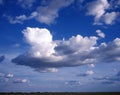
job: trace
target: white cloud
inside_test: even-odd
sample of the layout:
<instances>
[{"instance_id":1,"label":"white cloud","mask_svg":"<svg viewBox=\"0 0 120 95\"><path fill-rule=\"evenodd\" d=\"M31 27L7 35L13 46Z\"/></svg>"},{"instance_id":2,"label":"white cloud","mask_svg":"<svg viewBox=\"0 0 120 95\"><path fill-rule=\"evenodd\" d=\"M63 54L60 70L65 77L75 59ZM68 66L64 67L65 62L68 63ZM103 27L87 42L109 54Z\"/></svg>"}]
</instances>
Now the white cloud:
<instances>
[{"instance_id":1,"label":"white cloud","mask_svg":"<svg viewBox=\"0 0 120 95\"><path fill-rule=\"evenodd\" d=\"M87 70L85 74L88 75L93 75L95 73L93 71L89 70L88 71Z\"/></svg>"},{"instance_id":2,"label":"white cloud","mask_svg":"<svg viewBox=\"0 0 120 95\"><path fill-rule=\"evenodd\" d=\"M100 30L98 30L100 29L96 30L96 34L97 33L99 37L104 38L105 38L105 34Z\"/></svg>"},{"instance_id":3,"label":"white cloud","mask_svg":"<svg viewBox=\"0 0 120 95\"><path fill-rule=\"evenodd\" d=\"M4 16L8 18L9 22L13 24L18 23L22 24L24 22L22 21L33 19L35 19L40 22L45 24L49 24L54 23L56 18L60 16L59 15L58 13L61 9L66 7L70 5L75 1L73 0L53 0L49 1L46 1L46 4L44 6L40 5L40 6L36 8L36 11L34 11L28 16L27 16L23 14L24 15L17 16L14 18L10 16ZM25 7L28 6L26 7L31 7L34 2L36 1L34 0L17 0L20 2L21 6Z\"/></svg>"},{"instance_id":4,"label":"white cloud","mask_svg":"<svg viewBox=\"0 0 120 95\"><path fill-rule=\"evenodd\" d=\"M112 12L110 13L106 13L103 17L103 22L106 24L113 24L118 16L120 14L117 12Z\"/></svg>"},{"instance_id":5,"label":"white cloud","mask_svg":"<svg viewBox=\"0 0 120 95\"><path fill-rule=\"evenodd\" d=\"M11 73L9 73L4 77L8 78L12 78L14 75Z\"/></svg>"},{"instance_id":6,"label":"white cloud","mask_svg":"<svg viewBox=\"0 0 120 95\"><path fill-rule=\"evenodd\" d=\"M103 23L109 25L110 25L114 24L117 19L118 15L119 17L119 12L115 12L115 9L118 9L115 7L118 7L119 3L119 2L114 1L116 2L111 1L109 2L106 0L95 0L97 1L93 1L89 3L88 2L87 10L88 10L87 14L90 15L94 16L94 25L102 25ZM112 12L108 12L108 10L110 11Z\"/></svg>"},{"instance_id":7,"label":"white cloud","mask_svg":"<svg viewBox=\"0 0 120 95\"><path fill-rule=\"evenodd\" d=\"M26 79L16 79L12 82L15 83L25 83L29 81Z\"/></svg>"},{"instance_id":8,"label":"white cloud","mask_svg":"<svg viewBox=\"0 0 120 95\"><path fill-rule=\"evenodd\" d=\"M96 66L93 64L88 64L88 66L94 68Z\"/></svg>"},{"instance_id":9,"label":"white cloud","mask_svg":"<svg viewBox=\"0 0 120 95\"><path fill-rule=\"evenodd\" d=\"M100 19L104 14L107 8L108 10L109 6L109 2L108 4L107 0L95 0L97 1L93 1L89 3L88 4L87 10L88 10L87 14L90 15L95 16L95 20L94 18L95 24L98 24Z\"/></svg>"},{"instance_id":10,"label":"white cloud","mask_svg":"<svg viewBox=\"0 0 120 95\"><path fill-rule=\"evenodd\" d=\"M15 64L29 66L41 72L56 72L58 67L67 67L78 66L86 64L103 63L107 62L108 63L112 62L119 61L120 55L119 50L120 52L120 38L117 38L111 42L107 43L101 43L98 47L97 42L98 38L94 36L86 37L80 36L82 35L73 36L67 40L57 40L53 41L53 39L52 35L48 29L44 28L32 28L28 27L22 31L26 40L26 42L30 45L30 49L29 51L25 53L20 55L12 60L12 62L17 63Z\"/></svg>"},{"instance_id":11,"label":"white cloud","mask_svg":"<svg viewBox=\"0 0 120 95\"><path fill-rule=\"evenodd\" d=\"M31 8L36 1L37 0L18 0L18 2L22 8Z\"/></svg>"},{"instance_id":12,"label":"white cloud","mask_svg":"<svg viewBox=\"0 0 120 95\"><path fill-rule=\"evenodd\" d=\"M59 16L58 12L63 8L68 6L72 3L73 3L74 0L50 0L52 1L47 4L49 5L43 6L38 7L36 11L37 13L36 19L40 22L42 23L49 24L54 23L54 21L58 16L59 18Z\"/></svg>"}]
</instances>

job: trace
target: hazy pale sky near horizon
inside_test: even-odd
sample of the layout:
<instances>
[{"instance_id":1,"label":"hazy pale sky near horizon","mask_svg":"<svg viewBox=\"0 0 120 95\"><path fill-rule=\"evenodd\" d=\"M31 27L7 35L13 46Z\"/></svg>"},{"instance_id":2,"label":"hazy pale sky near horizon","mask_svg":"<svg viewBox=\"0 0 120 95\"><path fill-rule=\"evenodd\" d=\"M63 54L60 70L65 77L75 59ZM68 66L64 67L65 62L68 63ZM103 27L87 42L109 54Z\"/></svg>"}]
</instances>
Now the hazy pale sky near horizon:
<instances>
[{"instance_id":1,"label":"hazy pale sky near horizon","mask_svg":"<svg viewBox=\"0 0 120 95\"><path fill-rule=\"evenodd\" d=\"M120 91L120 42L120 0L0 0L0 57L0 92L97 92L95 91L102 92L111 92Z\"/></svg>"}]
</instances>

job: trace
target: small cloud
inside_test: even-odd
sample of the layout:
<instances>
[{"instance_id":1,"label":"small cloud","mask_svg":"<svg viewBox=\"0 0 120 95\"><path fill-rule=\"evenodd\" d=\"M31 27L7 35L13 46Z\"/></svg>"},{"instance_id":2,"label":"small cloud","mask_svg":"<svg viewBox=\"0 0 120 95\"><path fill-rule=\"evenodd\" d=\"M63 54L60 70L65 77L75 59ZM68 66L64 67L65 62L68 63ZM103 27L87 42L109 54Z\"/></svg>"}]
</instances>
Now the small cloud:
<instances>
[{"instance_id":1,"label":"small cloud","mask_svg":"<svg viewBox=\"0 0 120 95\"><path fill-rule=\"evenodd\" d=\"M114 24L117 19L117 17L118 17L120 13L115 11L115 9L116 11L118 7L119 9L119 2L115 2L119 0L114 0L116 1L112 0L108 1L109 0L96 0L94 1L93 1L89 3L88 2L87 9L87 15L95 16L94 17L94 24L92 25L104 25L102 24L110 25ZM109 11L111 12L108 12Z\"/></svg>"},{"instance_id":2,"label":"small cloud","mask_svg":"<svg viewBox=\"0 0 120 95\"><path fill-rule=\"evenodd\" d=\"M8 78L12 78L14 75L11 73L9 73L4 77Z\"/></svg>"},{"instance_id":3,"label":"small cloud","mask_svg":"<svg viewBox=\"0 0 120 95\"><path fill-rule=\"evenodd\" d=\"M109 7L110 6L107 0L96 0L94 1L93 1L89 3L88 2L87 11L88 9L87 15L91 15L95 17L94 20L94 24L100 24L100 20L101 18Z\"/></svg>"},{"instance_id":4,"label":"small cloud","mask_svg":"<svg viewBox=\"0 0 120 95\"><path fill-rule=\"evenodd\" d=\"M16 79L12 82L15 83L25 83L29 81L26 79Z\"/></svg>"},{"instance_id":5,"label":"small cloud","mask_svg":"<svg viewBox=\"0 0 120 95\"><path fill-rule=\"evenodd\" d=\"M34 69L37 71L41 73L50 73L48 72L53 73L54 73L58 71L58 69L54 68L40 68L38 69Z\"/></svg>"},{"instance_id":6,"label":"small cloud","mask_svg":"<svg viewBox=\"0 0 120 95\"><path fill-rule=\"evenodd\" d=\"M117 12L113 12L109 13L105 13L107 14L103 15L102 20L105 24L111 25L115 23L115 21L119 15L119 13Z\"/></svg>"},{"instance_id":7,"label":"small cloud","mask_svg":"<svg viewBox=\"0 0 120 95\"><path fill-rule=\"evenodd\" d=\"M73 80L71 81L67 81L66 80L65 85L75 86L79 86L83 84L79 81L75 81Z\"/></svg>"},{"instance_id":8,"label":"small cloud","mask_svg":"<svg viewBox=\"0 0 120 95\"><path fill-rule=\"evenodd\" d=\"M85 74L88 75L93 75L95 73L91 70L88 70L88 72L87 70Z\"/></svg>"},{"instance_id":9,"label":"small cloud","mask_svg":"<svg viewBox=\"0 0 120 95\"><path fill-rule=\"evenodd\" d=\"M76 76L82 76L83 77L91 75L95 74L94 73L94 72L90 70L87 71L83 74L79 74Z\"/></svg>"},{"instance_id":10,"label":"small cloud","mask_svg":"<svg viewBox=\"0 0 120 95\"><path fill-rule=\"evenodd\" d=\"M89 67L94 68L96 66L93 64L88 64Z\"/></svg>"},{"instance_id":11,"label":"small cloud","mask_svg":"<svg viewBox=\"0 0 120 95\"><path fill-rule=\"evenodd\" d=\"M96 34L97 33L99 37L104 38L105 38L105 34L100 30L96 30Z\"/></svg>"}]
</instances>

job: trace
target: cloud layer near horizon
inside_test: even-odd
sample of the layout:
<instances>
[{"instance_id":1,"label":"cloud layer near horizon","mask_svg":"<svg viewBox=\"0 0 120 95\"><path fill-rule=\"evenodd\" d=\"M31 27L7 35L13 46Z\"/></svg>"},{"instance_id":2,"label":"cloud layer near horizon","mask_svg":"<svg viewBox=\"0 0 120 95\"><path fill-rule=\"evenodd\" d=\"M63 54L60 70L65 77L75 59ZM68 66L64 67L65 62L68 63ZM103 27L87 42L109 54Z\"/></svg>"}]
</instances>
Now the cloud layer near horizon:
<instances>
[{"instance_id":1,"label":"cloud layer near horizon","mask_svg":"<svg viewBox=\"0 0 120 95\"><path fill-rule=\"evenodd\" d=\"M120 52L119 54L120 48L120 38L117 38L111 42L107 43L101 43L98 47L97 45L98 37L94 36L87 37L80 36L82 35L73 36L67 40L57 40L53 41L52 36L52 35L48 29L44 28L32 28L28 27L22 31L26 40L26 41L30 46L30 50L25 53L20 55L12 60L12 62L19 64L17 65L22 65L29 66L35 69L42 69L46 70L43 68L52 68L49 70L53 70L54 68L61 67L67 67L78 66L86 64L89 64L105 62L111 62L120 61Z\"/></svg>"}]
</instances>

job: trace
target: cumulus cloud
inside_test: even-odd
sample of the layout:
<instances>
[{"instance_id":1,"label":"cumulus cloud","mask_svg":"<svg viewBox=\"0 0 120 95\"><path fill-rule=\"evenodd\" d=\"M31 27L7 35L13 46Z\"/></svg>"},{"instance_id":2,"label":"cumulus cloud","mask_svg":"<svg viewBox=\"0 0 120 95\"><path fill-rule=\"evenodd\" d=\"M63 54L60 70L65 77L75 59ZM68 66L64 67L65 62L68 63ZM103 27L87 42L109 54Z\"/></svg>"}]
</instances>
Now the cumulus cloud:
<instances>
[{"instance_id":1,"label":"cumulus cloud","mask_svg":"<svg viewBox=\"0 0 120 95\"><path fill-rule=\"evenodd\" d=\"M89 67L94 68L96 66L93 64L88 64Z\"/></svg>"},{"instance_id":2,"label":"cumulus cloud","mask_svg":"<svg viewBox=\"0 0 120 95\"><path fill-rule=\"evenodd\" d=\"M103 15L103 19L102 19L105 24L113 24L118 16L119 16L119 13L117 12L113 12L109 13L105 13L107 14Z\"/></svg>"},{"instance_id":3,"label":"cumulus cloud","mask_svg":"<svg viewBox=\"0 0 120 95\"><path fill-rule=\"evenodd\" d=\"M95 21L95 25L97 23L98 24L100 19L103 15L105 13L106 9L108 9L110 5L109 4L107 0L95 0L97 1L93 1L89 3L88 4L87 10L88 10L87 14L90 15L95 16L95 20L94 18Z\"/></svg>"},{"instance_id":4,"label":"cumulus cloud","mask_svg":"<svg viewBox=\"0 0 120 95\"><path fill-rule=\"evenodd\" d=\"M114 24L116 20L119 15L119 12L113 11L117 8L113 8L112 6L116 6L118 5L118 2L113 4L114 3L110 3L106 0L95 0L97 1L93 1L89 3L88 2L87 11L88 9L87 15L90 15L95 17L94 20L94 25L102 25L103 23L109 25L110 25ZM112 12L108 12L108 10L110 11ZM112 7L112 10L111 8Z\"/></svg>"},{"instance_id":5,"label":"cumulus cloud","mask_svg":"<svg viewBox=\"0 0 120 95\"><path fill-rule=\"evenodd\" d=\"M105 34L100 30L98 30L100 29L96 30L96 34L97 33L99 37L104 38L105 38Z\"/></svg>"},{"instance_id":6,"label":"cumulus cloud","mask_svg":"<svg viewBox=\"0 0 120 95\"><path fill-rule=\"evenodd\" d=\"M55 40L54 42L52 35L48 29L44 28L32 28L28 27L21 32L23 33L27 43L30 45L30 50L25 53L18 56L11 61L19 65L22 65L29 66L41 72L48 72L46 71L54 72L57 70L52 68L65 67L67 67L78 66L86 64L92 64L96 63L111 62L120 61L120 52L119 54L120 48L120 38L117 38L111 42L107 43L102 43L98 46L97 47L97 42L98 38L94 36L86 37L80 36L82 35L73 36L67 40ZM42 70L39 70L40 69Z\"/></svg>"},{"instance_id":7,"label":"cumulus cloud","mask_svg":"<svg viewBox=\"0 0 120 95\"><path fill-rule=\"evenodd\" d=\"M0 62L4 61L5 57L3 54L1 57L0 55Z\"/></svg>"}]
</instances>

